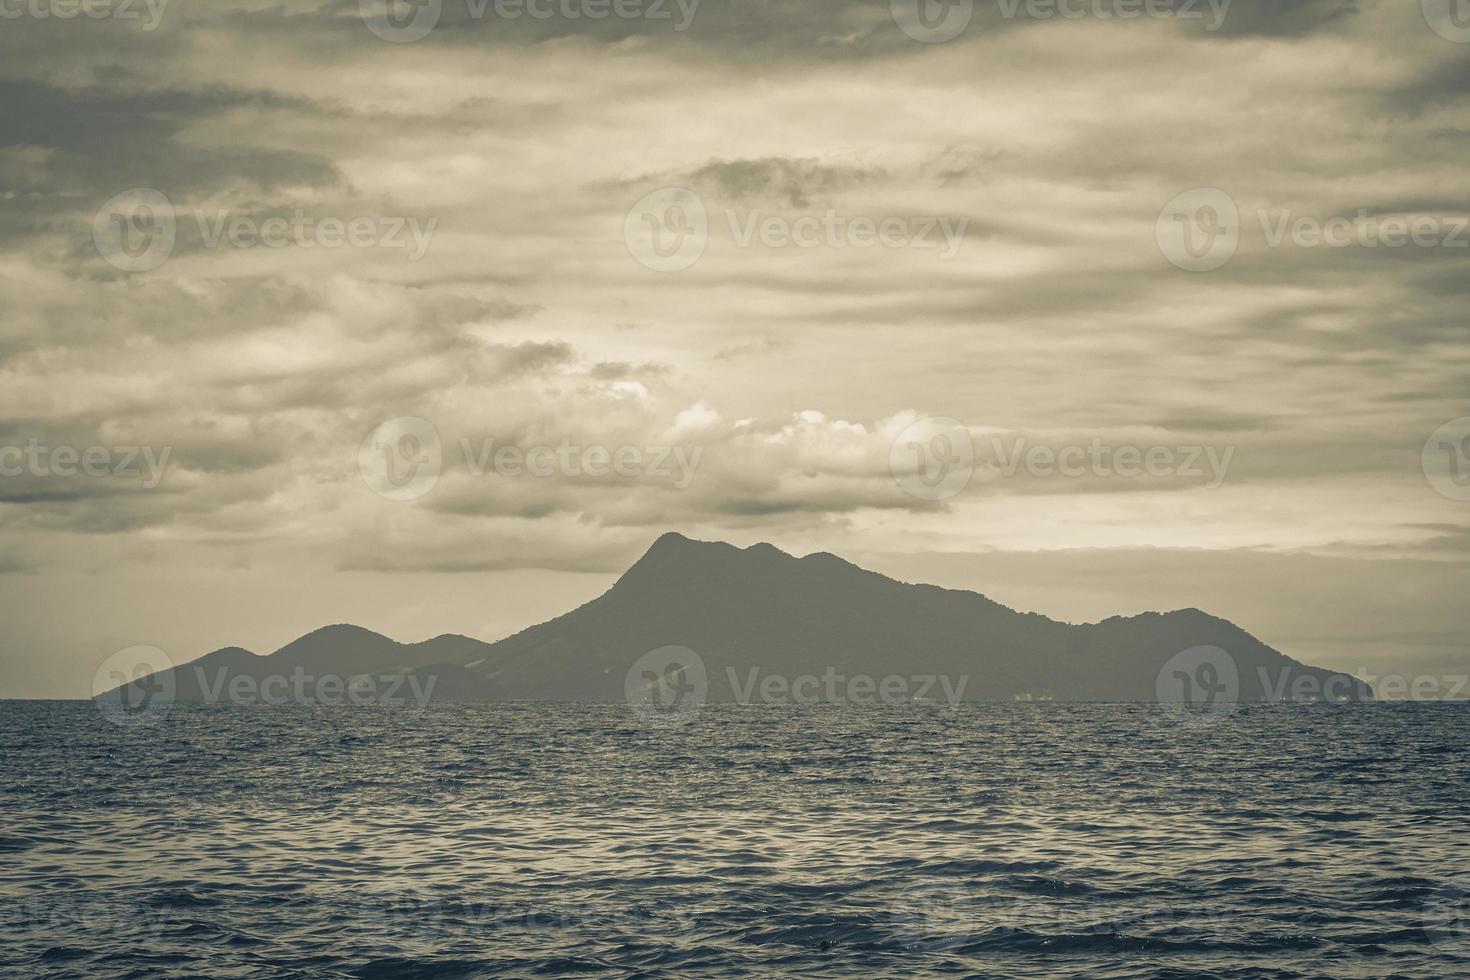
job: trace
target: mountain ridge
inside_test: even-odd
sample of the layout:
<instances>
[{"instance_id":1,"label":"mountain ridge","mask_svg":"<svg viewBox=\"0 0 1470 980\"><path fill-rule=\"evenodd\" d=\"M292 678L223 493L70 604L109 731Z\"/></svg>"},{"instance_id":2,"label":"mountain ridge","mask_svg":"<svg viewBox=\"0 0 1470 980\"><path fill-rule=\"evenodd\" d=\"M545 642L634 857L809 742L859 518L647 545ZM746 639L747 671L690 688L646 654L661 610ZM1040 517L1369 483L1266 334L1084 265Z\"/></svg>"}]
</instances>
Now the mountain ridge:
<instances>
[{"instance_id":1,"label":"mountain ridge","mask_svg":"<svg viewBox=\"0 0 1470 980\"><path fill-rule=\"evenodd\" d=\"M1072 624L1009 608L982 593L901 581L823 551L797 557L763 541L746 547L695 540L672 530L660 536L604 593L565 613L490 643L450 632L415 643L402 643L350 623L320 627L265 656L229 646L172 670L177 699L209 701L208 692L228 689L208 672L261 679L285 673L353 678L434 677L436 700L622 700L627 673L647 652L676 645L696 652L708 674L710 701L740 700L741 677L775 674L784 678L841 672L841 676L937 676L964 680L965 700L1029 699L1127 701L1161 700L1160 685L1179 671L1170 658L1198 649L1225 651L1220 666L1237 676L1240 700L1306 699L1371 700L1371 687L1344 674L1298 663L1230 622L1193 607Z\"/></svg>"}]
</instances>

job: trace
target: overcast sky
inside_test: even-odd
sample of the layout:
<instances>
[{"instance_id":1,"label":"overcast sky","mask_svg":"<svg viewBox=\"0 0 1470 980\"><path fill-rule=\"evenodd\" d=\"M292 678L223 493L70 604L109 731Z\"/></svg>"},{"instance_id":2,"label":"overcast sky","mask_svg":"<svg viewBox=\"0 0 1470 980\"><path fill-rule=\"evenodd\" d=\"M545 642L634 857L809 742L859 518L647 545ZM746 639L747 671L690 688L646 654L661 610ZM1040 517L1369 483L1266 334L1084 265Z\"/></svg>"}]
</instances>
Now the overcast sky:
<instances>
[{"instance_id":1,"label":"overcast sky","mask_svg":"<svg viewBox=\"0 0 1470 980\"><path fill-rule=\"evenodd\" d=\"M181 662L230 644L265 653L322 624L350 621L407 641L451 631L493 640L595 597L663 531L841 555L897 577L977 590L1009 605L1073 621L1193 605L1229 618L1290 656L1350 672L1470 672L1470 469L1470 322L1470 23L1445 2L1072 0L1066 7L989 0L913 12L897 2L530 1L528 6L428 1L415 22L351 0L95 1L102 16L63 19L65 0L0 0L0 696L85 696L95 667L118 648L153 643Z\"/></svg>"}]
</instances>

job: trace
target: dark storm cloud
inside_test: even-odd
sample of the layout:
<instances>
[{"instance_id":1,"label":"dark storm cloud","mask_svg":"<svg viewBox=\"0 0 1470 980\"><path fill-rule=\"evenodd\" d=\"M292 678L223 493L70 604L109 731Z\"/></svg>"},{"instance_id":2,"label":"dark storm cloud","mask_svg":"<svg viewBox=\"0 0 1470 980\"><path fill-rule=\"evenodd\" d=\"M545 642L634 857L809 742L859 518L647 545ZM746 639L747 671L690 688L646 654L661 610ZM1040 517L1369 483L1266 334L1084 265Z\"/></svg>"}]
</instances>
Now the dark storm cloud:
<instances>
[{"instance_id":1,"label":"dark storm cloud","mask_svg":"<svg viewBox=\"0 0 1470 980\"><path fill-rule=\"evenodd\" d=\"M0 213L0 244L60 231L72 240L74 255L87 254L91 246L91 219L97 208L117 193L136 187L157 188L178 202L240 182L265 192L284 186L326 187L341 184L342 176L329 159L308 151L255 146L192 142L178 138L182 131L230 111L246 109L263 113L311 110L307 102L270 93L236 91L220 87L190 90L121 91L99 86L68 89L22 79L0 79L0 154L10 150L14 157L0 156L0 195L9 192Z\"/></svg>"},{"instance_id":2,"label":"dark storm cloud","mask_svg":"<svg viewBox=\"0 0 1470 980\"><path fill-rule=\"evenodd\" d=\"M801 4L772 0L650 0L627 7L636 15L591 17L581 14L581 3L568 4L578 15L561 16L559 3L508 4L506 9L521 10L516 16L497 15L494 0L487 5L463 0L446 0L437 26L425 43L452 45L546 45L575 38L611 46L636 42L714 53L741 60L800 56L829 58L898 50L915 44L897 29L885 0L808 0ZM357 0L336 0L328 10L337 24L344 25L357 16ZM539 14L526 12L532 6ZM539 15L549 9L551 16Z\"/></svg>"},{"instance_id":3,"label":"dark storm cloud","mask_svg":"<svg viewBox=\"0 0 1470 980\"><path fill-rule=\"evenodd\" d=\"M559 15L560 4L545 3L508 3L509 16L498 13L494 1L446 0L429 44L530 46L575 39L610 45L638 42L693 49L739 61L796 58L826 59L887 56L914 51L918 42L900 29L887 0L808 0L799 4L780 0L680 0L632 5L635 15L591 17L581 13L581 3L564 4L576 15ZM1223 24L1204 30L1214 17L1180 16L1177 20L1182 30L1203 36L1302 38L1350 18L1360 10L1356 0L1232 0ZM1060 15L1055 4L1002 3L997 0L976 0L960 39L975 39L1026 28L1042 30L1077 17ZM355 0L335 0L321 23L342 31L357 14Z\"/></svg>"},{"instance_id":4,"label":"dark storm cloud","mask_svg":"<svg viewBox=\"0 0 1470 980\"><path fill-rule=\"evenodd\" d=\"M812 159L767 158L750 160L713 161L687 175L686 180L697 186L709 187L721 198L736 202L776 199L796 208L808 207L813 197L819 197L883 177L882 172L854 166L828 165Z\"/></svg>"},{"instance_id":5,"label":"dark storm cloud","mask_svg":"<svg viewBox=\"0 0 1470 980\"><path fill-rule=\"evenodd\" d=\"M541 371L554 366L571 363L576 355L570 344L559 342L527 342L513 346L493 345L487 349L487 360L494 365L490 379L510 378L525 373Z\"/></svg>"},{"instance_id":6,"label":"dark storm cloud","mask_svg":"<svg viewBox=\"0 0 1470 980\"><path fill-rule=\"evenodd\" d=\"M265 111L316 111L308 101L264 92L237 91L221 87L127 91L98 86L69 89L21 79L0 80L0 147L33 147L57 151L59 155L46 178L48 186L75 194L78 178L93 190L155 184L187 192L211 189L229 180L246 179L265 190L287 184L325 185L341 180L331 161L305 152L219 145L192 145L175 139L182 130L225 112L242 109Z\"/></svg>"},{"instance_id":7,"label":"dark storm cloud","mask_svg":"<svg viewBox=\"0 0 1470 980\"><path fill-rule=\"evenodd\" d=\"M1249 37L1298 38L1338 25L1359 13L1359 0L1232 0L1227 16L1216 35L1228 38Z\"/></svg>"},{"instance_id":8,"label":"dark storm cloud","mask_svg":"<svg viewBox=\"0 0 1470 980\"><path fill-rule=\"evenodd\" d=\"M649 363L637 364L607 361L594 364L589 371L589 376L598 381L608 381L655 378L669 373L671 369L668 365Z\"/></svg>"},{"instance_id":9,"label":"dark storm cloud","mask_svg":"<svg viewBox=\"0 0 1470 980\"><path fill-rule=\"evenodd\" d=\"M149 154L148 161L158 164L162 151L176 148L169 143L179 130L211 115L242 108L301 111L314 108L309 101L273 93L237 91L217 86L197 89L165 89L128 92L102 86L67 89L25 80L0 79L0 146L40 145L98 158L119 150L126 154Z\"/></svg>"},{"instance_id":10,"label":"dark storm cloud","mask_svg":"<svg viewBox=\"0 0 1470 980\"><path fill-rule=\"evenodd\" d=\"M306 285L271 276L216 281L207 289L187 288L172 280L156 279L143 283L95 284L90 292L67 287L53 294L34 289L9 309L9 333L0 344L0 365L10 356L46 346L102 349L128 337L147 337L166 344L182 343L233 330L242 322L281 323L300 317L319 307L318 297Z\"/></svg>"},{"instance_id":11,"label":"dark storm cloud","mask_svg":"<svg viewBox=\"0 0 1470 980\"><path fill-rule=\"evenodd\" d=\"M1470 60L1453 44L1445 43L1434 52L1435 57L1425 59L1425 68L1410 82L1396 88L1387 94L1388 103L1399 110L1417 114L1461 100L1470 92Z\"/></svg>"}]
</instances>

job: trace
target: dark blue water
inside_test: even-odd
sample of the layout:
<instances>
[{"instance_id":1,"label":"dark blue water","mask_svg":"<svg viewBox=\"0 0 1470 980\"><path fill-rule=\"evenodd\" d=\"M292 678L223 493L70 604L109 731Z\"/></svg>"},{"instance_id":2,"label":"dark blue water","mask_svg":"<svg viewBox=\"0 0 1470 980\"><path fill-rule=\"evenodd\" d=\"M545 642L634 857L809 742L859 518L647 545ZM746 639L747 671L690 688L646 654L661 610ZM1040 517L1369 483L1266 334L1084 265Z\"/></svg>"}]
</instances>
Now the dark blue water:
<instances>
[{"instance_id":1,"label":"dark blue water","mask_svg":"<svg viewBox=\"0 0 1470 980\"><path fill-rule=\"evenodd\" d=\"M939 976L1046 977L1449 977L1470 974L1470 920L1463 886L1470 882L1470 705L1249 706L1214 725L1183 725L1157 707L1043 705L876 708L708 707L686 726L647 727L623 705L432 706L428 709L175 707L158 727L117 728L87 704L1 702L0 975L63 977Z\"/></svg>"}]
</instances>

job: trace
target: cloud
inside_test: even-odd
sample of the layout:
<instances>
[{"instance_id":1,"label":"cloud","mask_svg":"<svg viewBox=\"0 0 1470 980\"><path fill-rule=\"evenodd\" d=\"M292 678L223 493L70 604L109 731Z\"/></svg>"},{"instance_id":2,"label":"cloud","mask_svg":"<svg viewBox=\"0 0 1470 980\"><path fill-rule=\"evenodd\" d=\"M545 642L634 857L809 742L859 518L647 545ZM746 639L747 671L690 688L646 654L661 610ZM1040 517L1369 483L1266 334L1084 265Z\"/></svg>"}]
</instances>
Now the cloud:
<instances>
[{"instance_id":1,"label":"cloud","mask_svg":"<svg viewBox=\"0 0 1470 980\"><path fill-rule=\"evenodd\" d=\"M1010 18L986 2L953 42L921 45L899 30L886 0L701 3L686 31L654 18L473 20L455 3L430 38L400 46L373 37L353 0L220 1L171 7L156 32L114 22L21 21L0 42L0 446L167 447L170 465L151 491L126 478L25 473L0 480L0 527L42 577L84 572L116 587L122 568L216 569L247 550L254 577L294 581L303 557L387 577L529 568L607 574L669 524L714 537L818 541L824 550L901 552L922 541L983 554L1151 544L1205 552L1302 547L1364 562L1461 562L1459 503L1434 494L1420 470L1425 437L1466 413L1466 248L1324 247L1268 240L1271 222L1399 215L1448 223L1470 214L1463 52L1431 31L1417 4L1234 0L1219 32L1180 19ZM1053 450L1092 442L1234 450L1227 480L1215 489L1172 477L1058 479L1020 471L936 501L904 492L890 460L896 435L920 415L956 418L992 464L991 439ZM357 466L362 439L389 418L428 418L443 440L445 470L430 493L407 503L374 495ZM161 267L131 274L108 264L91 238L97 208L134 186L164 191L177 208L178 241ZM630 207L666 183L692 187L707 207L709 230L699 261L676 274L640 266L626 237ZM1157 237L1161 210L1179 193L1220 187L1240 211L1241 239L1227 265L1204 274L1171 265ZM822 243L817 248L739 240L733 218L949 221L957 250ZM293 241L279 248L210 240L205 221L293 219L416 220L426 230L425 251ZM475 474L485 448L538 452L563 446L687 454L618 473ZM1341 631L1302 608L1299 634L1342 646Z\"/></svg>"},{"instance_id":2,"label":"cloud","mask_svg":"<svg viewBox=\"0 0 1470 980\"><path fill-rule=\"evenodd\" d=\"M685 179L697 186L710 187L717 196L736 202L775 200L795 208L810 207L813 197L824 197L833 192L848 189L879 177L879 173L850 165L829 165L813 159L801 160L767 158L759 160L713 161L686 175Z\"/></svg>"},{"instance_id":3,"label":"cloud","mask_svg":"<svg viewBox=\"0 0 1470 980\"><path fill-rule=\"evenodd\" d=\"M1294 38L1345 25L1344 21L1358 14L1360 6L1358 0L1292 0L1286 3L1275 0L1232 0L1218 35L1229 38L1249 37Z\"/></svg>"}]
</instances>

